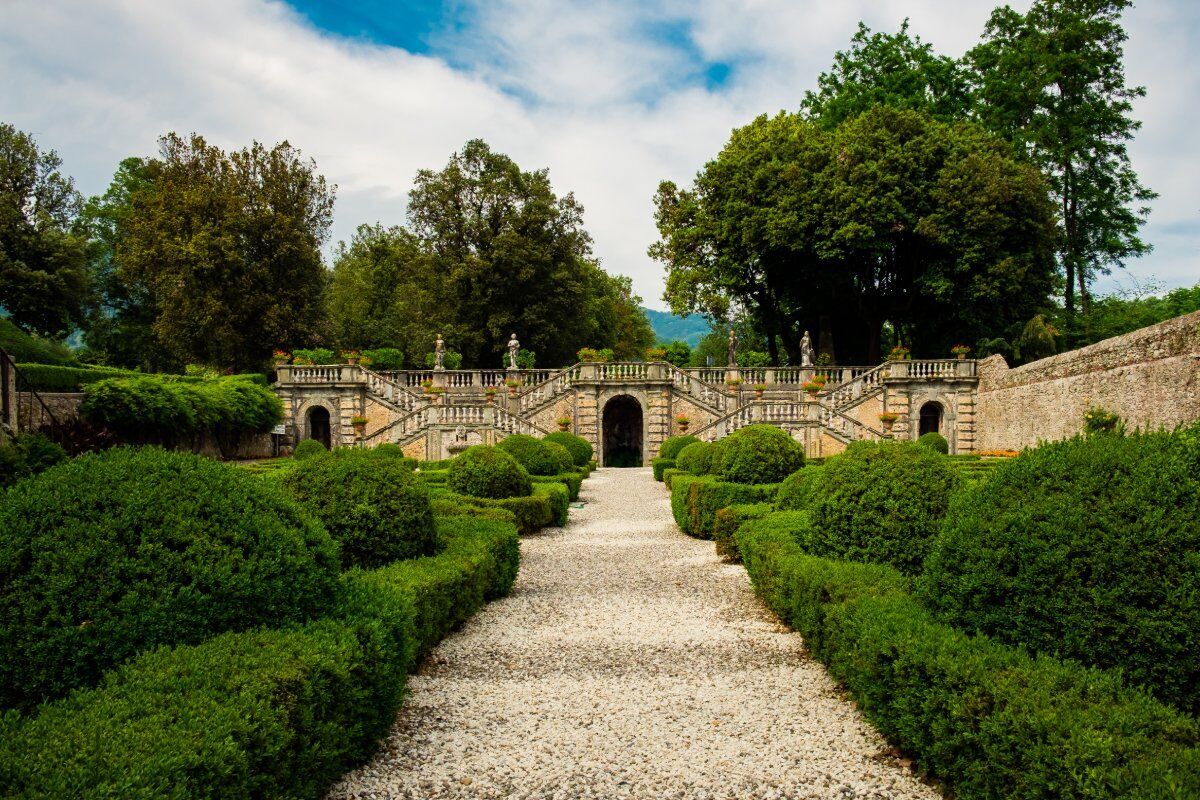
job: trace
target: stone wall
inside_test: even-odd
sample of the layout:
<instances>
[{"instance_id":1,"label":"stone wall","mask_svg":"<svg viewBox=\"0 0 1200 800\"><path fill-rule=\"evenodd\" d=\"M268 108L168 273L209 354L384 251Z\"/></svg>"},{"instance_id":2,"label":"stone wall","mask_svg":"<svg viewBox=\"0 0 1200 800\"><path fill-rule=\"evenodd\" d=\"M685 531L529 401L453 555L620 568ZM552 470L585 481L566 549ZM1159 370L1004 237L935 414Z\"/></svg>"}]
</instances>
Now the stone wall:
<instances>
[{"instance_id":1,"label":"stone wall","mask_svg":"<svg viewBox=\"0 0 1200 800\"><path fill-rule=\"evenodd\" d=\"M1010 370L1003 358L995 355L978 364L979 384L976 411L977 447L982 450L1019 449L1043 441L1070 437L1082 430L1084 411L1096 405L1118 414L1129 428L1169 428L1200 419L1200 311Z\"/></svg>"}]
</instances>

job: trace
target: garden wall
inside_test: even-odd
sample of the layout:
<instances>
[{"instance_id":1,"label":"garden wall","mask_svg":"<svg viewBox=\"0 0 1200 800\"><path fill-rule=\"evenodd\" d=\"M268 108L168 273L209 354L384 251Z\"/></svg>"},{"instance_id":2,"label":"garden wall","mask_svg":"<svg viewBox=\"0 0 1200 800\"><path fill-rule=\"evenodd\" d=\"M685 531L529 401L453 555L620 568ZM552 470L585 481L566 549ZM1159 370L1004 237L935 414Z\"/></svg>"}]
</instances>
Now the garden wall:
<instances>
[{"instance_id":1,"label":"garden wall","mask_svg":"<svg viewBox=\"0 0 1200 800\"><path fill-rule=\"evenodd\" d=\"M1200 419L1200 312L1196 312L1010 370L1002 356L992 356L978 363L979 384L976 411L977 447L982 450L1015 449L1036 445L1039 441L1067 438L1081 431L1084 411L1096 405L1118 414L1129 428L1170 428Z\"/></svg>"}]
</instances>

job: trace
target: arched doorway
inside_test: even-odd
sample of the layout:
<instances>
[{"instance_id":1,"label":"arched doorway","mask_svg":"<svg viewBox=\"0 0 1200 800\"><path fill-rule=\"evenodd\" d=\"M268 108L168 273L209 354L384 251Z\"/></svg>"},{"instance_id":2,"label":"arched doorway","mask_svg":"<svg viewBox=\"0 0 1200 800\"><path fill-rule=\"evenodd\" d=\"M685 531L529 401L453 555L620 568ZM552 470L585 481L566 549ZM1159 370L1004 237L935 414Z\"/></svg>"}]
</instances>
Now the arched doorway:
<instances>
[{"instance_id":1,"label":"arched doorway","mask_svg":"<svg viewBox=\"0 0 1200 800\"><path fill-rule=\"evenodd\" d=\"M328 449L331 445L331 437L330 414L328 410L322 406L315 406L307 412L307 438L317 440Z\"/></svg>"},{"instance_id":2,"label":"arched doorway","mask_svg":"<svg viewBox=\"0 0 1200 800\"><path fill-rule=\"evenodd\" d=\"M605 467L633 467L642 466L643 418L641 405L636 399L628 395L619 395L610 399L604 406L602 421L603 455Z\"/></svg>"},{"instance_id":3,"label":"arched doorway","mask_svg":"<svg viewBox=\"0 0 1200 800\"><path fill-rule=\"evenodd\" d=\"M929 433L942 433L943 409L940 403L932 401L923 404L920 409L919 428L919 435L923 435Z\"/></svg>"}]
</instances>

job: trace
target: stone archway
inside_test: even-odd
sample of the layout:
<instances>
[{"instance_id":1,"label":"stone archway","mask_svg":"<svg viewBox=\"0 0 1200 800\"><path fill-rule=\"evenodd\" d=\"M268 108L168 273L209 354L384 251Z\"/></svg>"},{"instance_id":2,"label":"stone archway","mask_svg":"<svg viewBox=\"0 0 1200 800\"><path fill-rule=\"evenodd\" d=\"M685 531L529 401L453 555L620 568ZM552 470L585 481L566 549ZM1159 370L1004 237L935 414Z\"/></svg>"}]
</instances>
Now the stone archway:
<instances>
[{"instance_id":1,"label":"stone archway","mask_svg":"<svg viewBox=\"0 0 1200 800\"><path fill-rule=\"evenodd\" d=\"M612 397L604 405L602 419L603 467L634 467L643 465L643 409L637 399L629 395L623 394Z\"/></svg>"},{"instance_id":2,"label":"stone archway","mask_svg":"<svg viewBox=\"0 0 1200 800\"><path fill-rule=\"evenodd\" d=\"M331 447L331 418L329 410L323 406L318 405L310 408L306 414L306 439L313 439L318 441L328 449Z\"/></svg>"},{"instance_id":3,"label":"stone archway","mask_svg":"<svg viewBox=\"0 0 1200 800\"><path fill-rule=\"evenodd\" d=\"M943 429L944 410L941 403L934 401L929 401L920 406L918 436L930 433L938 433L945 436Z\"/></svg>"}]
</instances>

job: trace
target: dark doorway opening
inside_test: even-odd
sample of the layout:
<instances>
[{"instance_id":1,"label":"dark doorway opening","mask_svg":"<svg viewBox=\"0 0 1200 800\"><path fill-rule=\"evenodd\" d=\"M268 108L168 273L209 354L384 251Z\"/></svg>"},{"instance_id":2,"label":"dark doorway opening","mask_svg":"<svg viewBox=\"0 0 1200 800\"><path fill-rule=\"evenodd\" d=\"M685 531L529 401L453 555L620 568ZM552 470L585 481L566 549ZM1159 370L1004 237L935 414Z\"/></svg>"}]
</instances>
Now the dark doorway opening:
<instances>
[{"instance_id":1,"label":"dark doorway opening","mask_svg":"<svg viewBox=\"0 0 1200 800\"><path fill-rule=\"evenodd\" d=\"M310 409L307 416L308 426L308 438L317 440L328 449L331 447L331 438L330 415L326 408L318 406Z\"/></svg>"},{"instance_id":2,"label":"dark doorway opening","mask_svg":"<svg viewBox=\"0 0 1200 800\"><path fill-rule=\"evenodd\" d=\"M936 402L927 402L921 406L920 412L919 429L919 435L923 435L927 433L941 433L943 412L942 406Z\"/></svg>"},{"instance_id":3,"label":"dark doorway opening","mask_svg":"<svg viewBox=\"0 0 1200 800\"><path fill-rule=\"evenodd\" d=\"M602 418L604 467L642 467L642 437L643 421L641 405L636 399L627 395L621 395L611 399L605 404Z\"/></svg>"}]
</instances>

